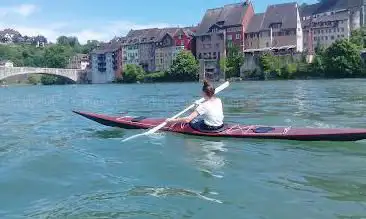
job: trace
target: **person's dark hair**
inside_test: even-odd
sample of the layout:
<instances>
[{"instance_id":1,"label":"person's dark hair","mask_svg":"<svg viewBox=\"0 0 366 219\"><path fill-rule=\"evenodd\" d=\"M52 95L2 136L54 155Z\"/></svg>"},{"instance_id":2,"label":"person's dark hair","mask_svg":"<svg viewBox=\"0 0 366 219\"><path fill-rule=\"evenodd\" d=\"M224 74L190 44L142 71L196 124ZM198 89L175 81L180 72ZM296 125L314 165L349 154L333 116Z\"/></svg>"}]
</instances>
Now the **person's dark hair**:
<instances>
[{"instance_id":1,"label":"person's dark hair","mask_svg":"<svg viewBox=\"0 0 366 219\"><path fill-rule=\"evenodd\" d=\"M202 90L210 99L215 93L215 89L214 86L210 84L207 80L204 80Z\"/></svg>"}]
</instances>

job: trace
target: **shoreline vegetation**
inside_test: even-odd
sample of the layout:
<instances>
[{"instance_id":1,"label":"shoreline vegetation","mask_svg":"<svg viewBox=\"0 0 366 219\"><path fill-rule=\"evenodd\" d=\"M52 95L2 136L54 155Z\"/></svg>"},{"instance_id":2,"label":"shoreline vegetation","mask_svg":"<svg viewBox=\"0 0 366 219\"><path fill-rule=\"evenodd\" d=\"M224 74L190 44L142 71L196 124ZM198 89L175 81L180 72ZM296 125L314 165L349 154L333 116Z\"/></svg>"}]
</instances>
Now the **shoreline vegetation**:
<instances>
[{"instance_id":1,"label":"shoreline vegetation","mask_svg":"<svg viewBox=\"0 0 366 219\"><path fill-rule=\"evenodd\" d=\"M366 77L366 61L361 56L361 51L364 51L366 47L366 28L364 27L352 32L349 39L336 40L333 44L326 48L321 47L319 43L316 47L312 63L306 61L306 53L296 54L276 55L270 52L264 53L257 57L258 68L252 71L241 72L241 67L245 61L245 56L241 50L237 47L229 47L227 51L227 57L220 60L220 68L227 80L277 80L300 79L329 79L352 78L362 78ZM57 39L57 43L37 48L31 45L0 45L0 60L9 60L13 61L15 66L45 67L56 68L65 68L70 58L78 53L89 53L98 46L99 41L89 41L85 44L81 45L76 37L70 37L62 36ZM168 70L150 73L146 73L141 66L129 64L124 65L123 78L113 82L116 83L144 83L167 82L181 82L198 81L199 63L190 51L181 51L173 61L172 65ZM30 74L27 83L32 84L40 84L48 85L69 83L66 79L50 75L35 76Z\"/></svg>"}]
</instances>

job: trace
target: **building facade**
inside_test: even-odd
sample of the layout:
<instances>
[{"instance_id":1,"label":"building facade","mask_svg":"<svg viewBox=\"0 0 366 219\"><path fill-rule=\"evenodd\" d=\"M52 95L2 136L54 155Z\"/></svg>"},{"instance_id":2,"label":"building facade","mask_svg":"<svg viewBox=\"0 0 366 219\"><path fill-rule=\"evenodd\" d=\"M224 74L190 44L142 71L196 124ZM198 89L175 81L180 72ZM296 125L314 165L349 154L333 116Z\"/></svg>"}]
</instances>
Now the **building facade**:
<instances>
[{"instance_id":1,"label":"building facade","mask_svg":"<svg viewBox=\"0 0 366 219\"><path fill-rule=\"evenodd\" d=\"M196 33L196 56L200 63L200 80L207 79L215 81L224 79L225 77L224 73L220 70L219 63L222 58L226 56L226 51L228 46L238 46L242 50L244 50L244 33L251 19L254 15L254 10L250 1L242 2L241 3L225 5L222 7L207 10L198 27Z\"/></svg>"},{"instance_id":2,"label":"building facade","mask_svg":"<svg viewBox=\"0 0 366 219\"><path fill-rule=\"evenodd\" d=\"M77 54L71 58L70 59L68 64L66 68L75 69L79 69L84 70L88 67L89 63L89 55L87 54Z\"/></svg>"},{"instance_id":3,"label":"building facade","mask_svg":"<svg viewBox=\"0 0 366 219\"><path fill-rule=\"evenodd\" d=\"M264 13L256 14L251 20L244 36L245 42L245 47L244 52L248 52L272 50L290 50L296 52L303 52L303 32L297 3L283 3L285 4L269 5Z\"/></svg>"},{"instance_id":4,"label":"building facade","mask_svg":"<svg viewBox=\"0 0 366 219\"><path fill-rule=\"evenodd\" d=\"M158 41L156 42L155 57L155 61L156 71L164 71L169 69L172 63L173 59L173 51L175 48L175 42L173 37L170 33L166 32L164 36Z\"/></svg>"},{"instance_id":5,"label":"building facade","mask_svg":"<svg viewBox=\"0 0 366 219\"><path fill-rule=\"evenodd\" d=\"M134 38L136 39L127 39L123 45L123 63L126 64L130 64L139 65L139 46L138 39Z\"/></svg>"},{"instance_id":6,"label":"building facade","mask_svg":"<svg viewBox=\"0 0 366 219\"><path fill-rule=\"evenodd\" d=\"M113 43L104 45L91 52L91 80L90 78L91 83L101 84L106 83L110 83L117 79L122 78L122 70L123 66L122 61L122 45L118 43Z\"/></svg>"},{"instance_id":7,"label":"building facade","mask_svg":"<svg viewBox=\"0 0 366 219\"><path fill-rule=\"evenodd\" d=\"M194 46L193 44L192 44L195 32L196 31L194 27L190 27L192 28L178 28L174 34L175 47L176 46L182 47L186 50L192 51Z\"/></svg>"},{"instance_id":8,"label":"building facade","mask_svg":"<svg viewBox=\"0 0 366 219\"><path fill-rule=\"evenodd\" d=\"M132 30L124 37L118 39L117 41L122 43L123 47L123 64L133 64L141 66L146 72L151 72L167 70L170 66L169 63L171 63L181 49L191 50L195 47L192 43L194 39L194 33L195 27L180 28L176 27L172 27L168 28L152 28L148 29ZM164 40L167 33L172 39L171 44L167 45L167 44L162 45L164 37ZM160 56L157 59L156 55Z\"/></svg>"},{"instance_id":9,"label":"building facade","mask_svg":"<svg viewBox=\"0 0 366 219\"><path fill-rule=\"evenodd\" d=\"M315 47L329 47L335 40L340 39L349 38L352 31L366 25L366 18L365 14L366 2L365 0L328 0L330 1L302 6L300 12L304 34L304 47L310 54L314 53Z\"/></svg>"}]
</instances>

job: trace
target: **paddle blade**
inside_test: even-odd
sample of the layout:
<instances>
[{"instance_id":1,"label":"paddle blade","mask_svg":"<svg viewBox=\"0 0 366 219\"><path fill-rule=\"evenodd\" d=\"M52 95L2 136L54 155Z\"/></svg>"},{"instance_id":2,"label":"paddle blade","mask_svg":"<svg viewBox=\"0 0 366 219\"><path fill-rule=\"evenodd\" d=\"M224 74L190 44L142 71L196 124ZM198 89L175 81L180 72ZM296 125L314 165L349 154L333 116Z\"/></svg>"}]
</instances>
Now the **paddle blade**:
<instances>
[{"instance_id":1,"label":"paddle blade","mask_svg":"<svg viewBox=\"0 0 366 219\"><path fill-rule=\"evenodd\" d=\"M146 135L146 133L142 133L140 134L136 134L138 135L131 136L121 141L124 142L125 142L136 138L141 136Z\"/></svg>"}]
</instances>

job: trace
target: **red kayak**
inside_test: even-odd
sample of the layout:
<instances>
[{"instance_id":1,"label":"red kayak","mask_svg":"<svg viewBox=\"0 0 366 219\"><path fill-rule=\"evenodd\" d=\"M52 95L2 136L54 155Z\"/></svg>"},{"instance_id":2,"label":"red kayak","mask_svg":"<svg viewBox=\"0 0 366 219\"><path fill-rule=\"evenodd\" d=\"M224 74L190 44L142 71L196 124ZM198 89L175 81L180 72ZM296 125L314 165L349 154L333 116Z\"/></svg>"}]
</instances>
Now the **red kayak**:
<instances>
[{"instance_id":1,"label":"red kayak","mask_svg":"<svg viewBox=\"0 0 366 219\"><path fill-rule=\"evenodd\" d=\"M218 130L210 131L200 129L199 122L193 122L189 123L179 123L167 125L160 130L191 135L218 137L243 138L275 139L295 140L308 141L354 141L361 140L366 138L366 129L339 129L317 128L299 128L275 126L246 125L236 124L226 124ZM165 119L124 116L110 116L92 113L73 111L75 113L94 121L107 126L116 127L127 129L147 129L155 127L165 121Z\"/></svg>"}]
</instances>

